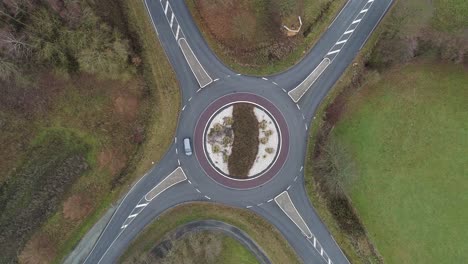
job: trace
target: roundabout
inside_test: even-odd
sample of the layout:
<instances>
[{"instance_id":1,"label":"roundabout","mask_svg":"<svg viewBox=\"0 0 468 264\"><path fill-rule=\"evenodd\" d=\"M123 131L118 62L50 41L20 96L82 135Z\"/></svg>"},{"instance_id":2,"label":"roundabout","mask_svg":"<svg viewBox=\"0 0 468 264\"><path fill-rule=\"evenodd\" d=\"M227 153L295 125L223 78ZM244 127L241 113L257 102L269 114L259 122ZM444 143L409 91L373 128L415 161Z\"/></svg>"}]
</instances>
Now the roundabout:
<instances>
[{"instance_id":1,"label":"roundabout","mask_svg":"<svg viewBox=\"0 0 468 264\"><path fill-rule=\"evenodd\" d=\"M229 188L238 189L251 189L264 184L271 180L280 170L283 166L287 158L289 150L289 133L288 126L284 117L278 108L271 102L265 98L251 93L232 93L219 98L209 105L202 113L196 124L194 136L194 147L196 156L201 166L208 176L217 183ZM274 136L277 132L278 142L272 154L274 156L268 164L258 172L245 178L237 178L229 174L229 172L220 168L220 166L213 161L213 153L208 148L212 147L207 142L208 134L210 133L209 129L218 113L223 112L223 110L237 104L249 104L253 105L258 109L267 114L272 120L272 125L275 129ZM261 159L266 156L261 156L256 159ZM237 137L234 136L234 142Z\"/></svg>"},{"instance_id":2,"label":"roundabout","mask_svg":"<svg viewBox=\"0 0 468 264\"><path fill-rule=\"evenodd\" d=\"M176 74L182 94L178 124L173 143L162 159L135 183L119 204L91 250L84 259L84 263L116 263L118 258L145 227L167 210L184 203L199 201L225 204L253 211L273 224L305 263L350 263L311 205L305 188L304 167L310 128L314 123L315 113L322 101L352 61L392 3L392 0L349 0L318 42L303 59L286 71L272 76L262 77L247 76L234 72L220 61L213 53L201 35L183 1L145 0L144 2L157 36ZM183 142L185 138L191 138L195 155L185 156Z\"/></svg>"}]
</instances>

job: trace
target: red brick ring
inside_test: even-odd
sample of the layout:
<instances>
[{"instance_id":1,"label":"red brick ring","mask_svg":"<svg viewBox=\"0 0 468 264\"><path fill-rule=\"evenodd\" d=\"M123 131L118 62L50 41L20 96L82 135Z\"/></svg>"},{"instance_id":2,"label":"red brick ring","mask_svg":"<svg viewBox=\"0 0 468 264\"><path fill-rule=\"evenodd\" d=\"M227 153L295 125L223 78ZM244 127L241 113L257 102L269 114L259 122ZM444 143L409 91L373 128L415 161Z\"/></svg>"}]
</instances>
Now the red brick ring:
<instances>
[{"instance_id":1,"label":"red brick ring","mask_svg":"<svg viewBox=\"0 0 468 264\"><path fill-rule=\"evenodd\" d=\"M283 166L287 158L289 150L289 131L285 119L279 110L269 100L257 95L249 93L233 93L219 98L208 106L201 115L196 124L194 139L194 147L195 153L199 162L206 174L216 182L228 188L241 189L251 189L263 185L272 179L279 171ZM212 164L205 151L205 131L209 122L215 113L227 106L239 102L251 103L260 107L267 111L273 118L276 122L280 137L280 143L279 151L276 158L270 166L260 174L248 179L235 179L225 175L216 169Z\"/></svg>"}]
</instances>

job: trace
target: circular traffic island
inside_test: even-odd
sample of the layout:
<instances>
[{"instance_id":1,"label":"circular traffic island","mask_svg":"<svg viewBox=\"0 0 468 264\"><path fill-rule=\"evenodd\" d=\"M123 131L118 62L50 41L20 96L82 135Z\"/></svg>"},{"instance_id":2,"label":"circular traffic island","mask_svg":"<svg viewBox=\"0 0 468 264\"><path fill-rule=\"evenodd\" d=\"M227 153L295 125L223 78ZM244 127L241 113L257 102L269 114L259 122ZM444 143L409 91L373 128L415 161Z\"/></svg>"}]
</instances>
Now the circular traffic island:
<instances>
[{"instance_id":1,"label":"circular traffic island","mask_svg":"<svg viewBox=\"0 0 468 264\"><path fill-rule=\"evenodd\" d=\"M254 188L265 183L273 178L281 168L286 159L289 147L289 135L286 123L281 113L271 102L264 98L250 93L235 93L220 98L214 102L203 112L196 125L194 142L196 155L201 165L207 174L218 183L230 188L243 189Z\"/></svg>"}]
</instances>

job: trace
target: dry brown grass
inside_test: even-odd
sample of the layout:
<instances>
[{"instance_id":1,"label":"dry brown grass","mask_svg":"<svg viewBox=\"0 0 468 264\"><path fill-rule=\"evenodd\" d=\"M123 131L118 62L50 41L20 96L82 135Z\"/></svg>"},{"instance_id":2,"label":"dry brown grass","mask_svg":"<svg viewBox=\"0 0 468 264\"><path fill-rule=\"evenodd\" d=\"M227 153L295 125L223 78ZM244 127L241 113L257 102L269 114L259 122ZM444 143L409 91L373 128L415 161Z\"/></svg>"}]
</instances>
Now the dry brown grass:
<instances>
[{"instance_id":1,"label":"dry brown grass","mask_svg":"<svg viewBox=\"0 0 468 264\"><path fill-rule=\"evenodd\" d=\"M18 262L22 264L46 264L51 263L55 254L55 246L52 239L50 239L48 235L44 233L39 233L34 235L30 241L26 245L18 257Z\"/></svg>"}]
</instances>

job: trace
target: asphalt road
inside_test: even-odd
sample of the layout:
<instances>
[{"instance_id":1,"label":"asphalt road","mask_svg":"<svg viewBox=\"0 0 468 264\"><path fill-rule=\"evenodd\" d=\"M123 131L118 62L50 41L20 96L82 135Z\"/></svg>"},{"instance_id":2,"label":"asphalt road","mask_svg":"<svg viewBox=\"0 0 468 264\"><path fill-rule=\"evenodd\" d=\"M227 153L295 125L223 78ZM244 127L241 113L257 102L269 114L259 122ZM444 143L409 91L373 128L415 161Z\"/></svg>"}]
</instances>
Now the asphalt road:
<instances>
[{"instance_id":1,"label":"asphalt road","mask_svg":"<svg viewBox=\"0 0 468 264\"><path fill-rule=\"evenodd\" d=\"M349 263L310 203L305 190L303 168L306 151L309 127L313 125L313 116L321 101L350 64L391 4L393 0L350 0L335 20L317 43L301 61L287 71L262 78L237 74L223 64L210 49L193 21L188 9L182 0L172 1L168 5L165 0L145 0L147 7L159 40L165 50L178 79L182 95L182 108L174 142L161 161L136 183L124 198L84 263L114 263L140 231L166 210L181 203L192 201L210 201L252 210L265 218L278 228L305 263ZM266 183L253 189L242 190L227 188L217 183L205 174L195 154L189 157L184 156L182 138L193 137L197 120L210 103L223 96L236 92L248 92L264 97L275 105L285 118L290 133L288 158L276 176ZM188 179L166 190L145 206L126 228L120 228L147 192L178 167L182 167ZM272 199L285 190L289 192L292 201L323 249L323 252L314 248L313 241L307 238ZM286 93L302 83L325 57L331 60L330 64L301 98L297 104ZM181 38L185 39L193 52L185 57L178 42ZM186 57L194 63L189 66Z\"/></svg>"}]
</instances>

